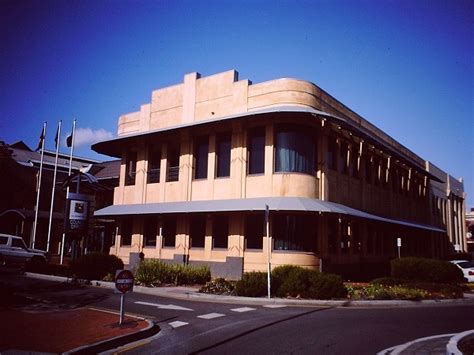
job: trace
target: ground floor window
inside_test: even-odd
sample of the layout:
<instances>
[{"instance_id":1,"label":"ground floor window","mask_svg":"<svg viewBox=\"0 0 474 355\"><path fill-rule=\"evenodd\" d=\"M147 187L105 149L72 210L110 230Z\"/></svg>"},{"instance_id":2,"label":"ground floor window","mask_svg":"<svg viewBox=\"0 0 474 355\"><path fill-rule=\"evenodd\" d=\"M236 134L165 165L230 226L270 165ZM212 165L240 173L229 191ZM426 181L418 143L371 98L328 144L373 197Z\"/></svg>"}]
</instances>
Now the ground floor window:
<instances>
[{"instance_id":1,"label":"ground floor window","mask_svg":"<svg viewBox=\"0 0 474 355\"><path fill-rule=\"evenodd\" d=\"M158 221L157 217L146 217L144 221L144 234L143 232L144 245L147 247L154 246L152 247L156 246L157 233L158 225Z\"/></svg>"},{"instance_id":2,"label":"ground floor window","mask_svg":"<svg viewBox=\"0 0 474 355\"><path fill-rule=\"evenodd\" d=\"M288 214L275 214L273 217L272 233L274 240L274 250L286 250L307 251L314 252L317 248L317 241L316 237L317 233L317 221L315 216L310 215Z\"/></svg>"},{"instance_id":3,"label":"ground floor window","mask_svg":"<svg viewBox=\"0 0 474 355\"><path fill-rule=\"evenodd\" d=\"M177 231L177 217L172 215L166 215L163 219L162 231L163 243L163 247L175 247L175 243Z\"/></svg>"},{"instance_id":4,"label":"ground floor window","mask_svg":"<svg viewBox=\"0 0 474 355\"><path fill-rule=\"evenodd\" d=\"M246 249L263 249L263 239L265 227L265 220L263 212L262 213L248 214L245 217L245 233Z\"/></svg>"},{"instance_id":5,"label":"ground floor window","mask_svg":"<svg viewBox=\"0 0 474 355\"><path fill-rule=\"evenodd\" d=\"M129 246L131 245L132 233L133 223L133 219L131 218L126 218L122 220L121 225L121 246Z\"/></svg>"},{"instance_id":6,"label":"ground floor window","mask_svg":"<svg viewBox=\"0 0 474 355\"><path fill-rule=\"evenodd\" d=\"M212 230L213 240L213 248L227 248L228 244L229 221L229 217L226 215L215 215L213 221Z\"/></svg>"},{"instance_id":7,"label":"ground floor window","mask_svg":"<svg viewBox=\"0 0 474 355\"><path fill-rule=\"evenodd\" d=\"M196 215L191 217L191 222L190 229L191 247L196 248L204 248L205 244L206 224L206 215Z\"/></svg>"}]
</instances>

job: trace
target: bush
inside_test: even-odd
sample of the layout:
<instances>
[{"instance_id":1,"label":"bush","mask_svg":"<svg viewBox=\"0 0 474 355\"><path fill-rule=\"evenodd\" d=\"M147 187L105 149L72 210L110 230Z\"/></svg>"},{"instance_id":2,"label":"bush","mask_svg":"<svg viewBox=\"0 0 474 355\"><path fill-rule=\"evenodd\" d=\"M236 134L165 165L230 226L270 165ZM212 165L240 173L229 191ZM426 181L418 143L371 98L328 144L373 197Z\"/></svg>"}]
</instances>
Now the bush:
<instances>
[{"instance_id":1,"label":"bush","mask_svg":"<svg viewBox=\"0 0 474 355\"><path fill-rule=\"evenodd\" d=\"M386 286L394 286L403 284L407 280L404 280L392 277L381 277L383 278L378 278L371 281L370 280L370 284L374 284Z\"/></svg>"},{"instance_id":2,"label":"bush","mask_svg":"<svg viewBox=\"0 0 474 355\"><path fill-rule=\"evenodd\" d=\"M72 275L80 279L95 280L101 280L109 273L115 275L116 270L123 269L124 265L121 259L114 255L110 255L102 253L93 253L84 255L77 259L71 261L69 265L70 271Z\"/></svg>"},{"instance_id":3,"label":"bush","mask_svg":"<svg viewBox=\"0 0 474 355\"><path fill-rule=\"evenodd\" d=\"M135 278L138 283L148 286L157 286L169 284L174 285L197 284L204 284L211 280L210 268L206 265L200 266L194 266L178 264L168 264L156 259L149 259L141 262L135 274Z\"/></svg>"},{"instance_id":4,"label":"bush","mask_svg":"<svg viewBox=\"0 0 474 355\"><path fill-rule=\"evenodd\" d=\"M210 280L212 281L206 283L198 292L205 293L221 295L234 295L235 293L235 282L228 281L223 278L217 278L213 280Z\"/></svg>"},{"instance_id":5,"label":"bush","mask_svg":"<svg viewBox=\"0 0 474 355\"><path fill-rule=\"evenodd\" d=\"M236 283L236 293L238 296L253 297L261 297L267 295L267 273L259 272L249 272L243 274L242 279Z\"/></svg>"},{"instance_id":6,"label":"bush","mask_svg":"<svg viewBox=\"0 0 474 355\"><path fill-rule=\"evenodd\" d=\"M347 295L347 290L344 285L342 278L338 275L325 273L321 273L317 271L312 271L309 278L308 298L317 299L324 299L345 298Z\"/></svg>"},{"instance_id":7,"label":"bush","mask_svg":"<svg viewBox=\"0 0 474 355\"><path fill-rule=\"evenodd\" d=\"M460 283L465 281L461 270L453 264L445 261L430 259L411 257L404 258L391 260L391 273L392 277L401 279L439 283Z\"/></svg>"}]
</instances>

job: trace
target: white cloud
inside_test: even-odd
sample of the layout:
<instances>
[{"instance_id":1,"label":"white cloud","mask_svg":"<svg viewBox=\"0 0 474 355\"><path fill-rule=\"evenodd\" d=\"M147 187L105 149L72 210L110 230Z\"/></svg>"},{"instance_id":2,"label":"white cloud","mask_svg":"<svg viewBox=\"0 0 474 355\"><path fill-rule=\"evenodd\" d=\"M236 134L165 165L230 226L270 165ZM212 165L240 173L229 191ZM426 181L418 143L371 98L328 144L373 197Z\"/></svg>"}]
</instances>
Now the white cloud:
<instances>
[{"instance_id":1,"label":"white cloud","mask_svg":"<svg viewBox=\"0 0 474 355\"><path fill-rule=\"evenodd\" d=\"M75 133L74 146L77 147L89 145L89 146L100 141L107 140L113 138L113 134L110 132L103 129L94 130L90 128L76 128Z\"/></svg>"}]
</instances>

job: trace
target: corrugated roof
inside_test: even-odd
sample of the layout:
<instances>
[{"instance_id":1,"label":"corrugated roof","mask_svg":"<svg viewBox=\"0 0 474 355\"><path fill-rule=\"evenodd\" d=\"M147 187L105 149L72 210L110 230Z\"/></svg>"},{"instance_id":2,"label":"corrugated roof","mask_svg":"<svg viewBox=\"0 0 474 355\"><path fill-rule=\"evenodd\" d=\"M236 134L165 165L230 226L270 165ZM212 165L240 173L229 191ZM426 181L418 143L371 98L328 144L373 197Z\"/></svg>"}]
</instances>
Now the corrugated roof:
<instances>
[{"instance_id":1,"label":"corrugated roof","mask_svg":"<svg viewBox=\"0 0 474 355\"><path fill-rule=\"evenodd\" d=\"M119 160L111 160L113 161L108 161L93 165L101 169L97 172L93 175L99 180L106 179L119 178L121 161Z\"/></svg>"},{"instance_id":2,"label":"corrugated roof","mask_svg":"<svg viewBox=\"0 0 474 355\"><path fill-rule=\"evenodd\" d=\"M433 180L442 182L438 178L427 172L426 167L421 165L411 157L402 151L397 150L390 144L377 137L366 128L348 119L333 115L310 107L286 105L288 106L278 106L269 108L216 118L198 121L144 132L133 133L97 143L90 147L96 152L119 158L122 153L123 143L127 141L138 141L156 134L190 127L216 123L223 121L275 113L299 113L327 119L340 126L355 132L363 139L383 149L389 154L405 162L418 171L428 176Z\"/></svg>"},{"instance_id":3,"label":"corrugated roof","mask_svg":"<svg viewBox=\"0 0 474 355\"><path fill-rule=\"evenodd\" d=\"M428 230L438 232L445 232L445 230L432 226L387 218L371 214L340 204L316 199L296 197L264 197L260 198L254 198L196 201L176 202L120 205L114 205L95 211L94 215L98 217L125 216L156 214L193 213L229 212L250 211L264 211L268 204L270 211L291 211L331 213L336 214L345 215L387 223Z\"/></svg>"}]
</instances>

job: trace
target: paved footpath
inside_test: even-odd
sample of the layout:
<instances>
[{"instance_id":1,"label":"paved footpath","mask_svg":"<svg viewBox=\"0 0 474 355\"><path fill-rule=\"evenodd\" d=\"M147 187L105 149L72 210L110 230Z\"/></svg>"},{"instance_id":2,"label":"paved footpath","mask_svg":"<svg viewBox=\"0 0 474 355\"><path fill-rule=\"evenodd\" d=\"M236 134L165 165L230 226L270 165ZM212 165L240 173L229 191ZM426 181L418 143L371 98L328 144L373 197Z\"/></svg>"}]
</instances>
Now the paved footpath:
<instances>
[{"instance_id":1,"label":"paved footpath","mask_svg":"<svg viewBox=\"0 0 474 355\"><path fill-rule=\"evenodd\" d=\"M125 317L123 324L119 325L119 316L110 312L106 312L90 308L80 308L80 309L38 312L14 310L0 310L0 350L4 355L15 350L50 353L64 353L80 347L86 344L94 344L102 341L116 338L142 331L149 327L149 323L142 319L129 317Z\"/></svg>"}]
</instances>

